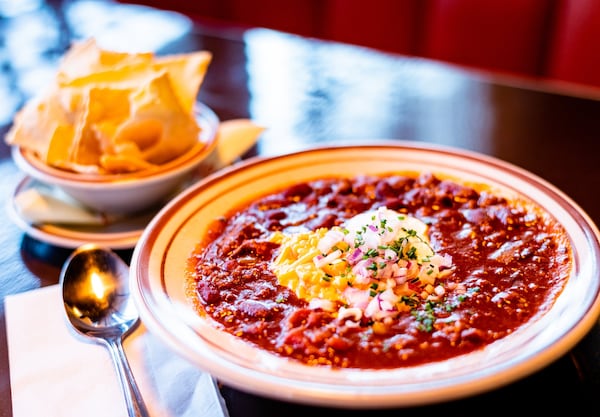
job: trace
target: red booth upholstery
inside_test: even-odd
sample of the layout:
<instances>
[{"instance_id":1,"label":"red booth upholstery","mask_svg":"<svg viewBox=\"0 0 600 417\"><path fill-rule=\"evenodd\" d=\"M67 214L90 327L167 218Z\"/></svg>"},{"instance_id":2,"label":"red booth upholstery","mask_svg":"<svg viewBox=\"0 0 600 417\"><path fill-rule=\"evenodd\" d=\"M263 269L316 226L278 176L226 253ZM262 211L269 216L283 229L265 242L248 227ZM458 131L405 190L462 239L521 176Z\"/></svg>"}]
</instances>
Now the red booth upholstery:
<instances>
[{"instance_id":1,"label":"red booth upholstery","mask_svg":"<svg viewBox=\"0 0 600 417\"><path fill-rule=\"evenodd\" d=\"M220 22L247 27L259 26L302 35L361 45L397 53L421 56L485 70L505 72L545 80L549 79L600 88L600 51L597 44L600 39L600 1L596 0L285 0L205 0L199 1L177 0L131 0L130 2L179 11L190 16L199 22Z\"/></svg>"},{"instance_id":2,"label":"red booth upholstery","mask_svg":"<svg viewBox=\"0 0 600 417\"><path fill-rule=\"evenodd\" d=\"M560 0L557 5L557 19L555 23L552 44L549 54L545 75L551 78L566 81L589 85L600 86L600 0Z\"/></svg>"},{"instance_id":3,"label":"red booth upholstery","mask_svg":"<svg viewBox=\"0 0 600 417\"><path fill-rule=\"evenodd\" d=\"M549 25L552 14L553 0L430 0L422 40L421 55L432 58L471 66L532 75L539 75L543 72L545 43L549 33Z\"/></svg>"}]
</instances>

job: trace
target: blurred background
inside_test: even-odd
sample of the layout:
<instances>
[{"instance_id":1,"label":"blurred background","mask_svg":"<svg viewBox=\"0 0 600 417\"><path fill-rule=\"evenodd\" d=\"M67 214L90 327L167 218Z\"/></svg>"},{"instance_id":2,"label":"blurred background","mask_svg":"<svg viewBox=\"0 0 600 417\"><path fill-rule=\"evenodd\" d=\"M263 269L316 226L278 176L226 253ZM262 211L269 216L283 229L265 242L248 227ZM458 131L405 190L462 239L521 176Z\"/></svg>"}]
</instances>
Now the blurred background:
<instances>
[{"instance_id":1,"label":"blurred background","mask_svg":"<svg viewBox=\"0 0 600 417\"><path fill-rule=\"evenodd\" d=\"M514 75L600 87L600 4L597 0L323 0L207 0L198 1L177 0L134 0L134 2L182 12L200 22L235 24L248 27L257 26L313 37L361 45L386 51L435 59L484 70L498 71Z\"/></svg>"},{"instance_id":2,"label":"blurred background","mask_svg":"<svg viewBox=\"0 0 600 417\"><path fill-rule=\"evenodd\" d=\"M252 39L259 38L264 42L269 31L245 31L251 28L264 28L321 39L363 46L367 55L372 49L404 55L468 70L476 76L501 77L504 84L515 85L525 82L528 87L600 99L600 2L596 0L288 0L129 0L0 0L0 136L4 136L16 111L31 97L48 85L55 72L57 62L73 40L96 36L103 47L121 50L186 51L205 48L206 45L184 44L196 38L186 35L199 27L207 34L213 29L241 39L243 32L248 65L294 66L294 60L310 55L313 73L305 75L313 101L329 99L319 94L319 83L326 82L330 72L354 86L354 93L346 92L340 84L336 112L364 117L374 112L354 96L375 97L381 105L399 107L392 97L445 97L458 88L457 75L440 79L439 70L435 79L429 78L417 60L409 64L419 73L418 77L409 69L391 80L364 79L376 73L377 68L363 68L354 61L321 56L319 51L286 50L274 39L272 56L254 56ZM236 103L220 103L222 94L217 91L201 90L204 99L214 107L222 118L251 116L260 120L263 116L256 110L236 107ZM291 92L286 90L285 76L298 77L293 68L283 74L281 80L261 80L261 71L249 69L256 103L261 97L260 83L281 83L279 102L262 108L282 108ZM424 123L429 138L448 137L456 118L456 110L451 121L430 116L436 123ZM312 122L316 129L305 134L326 135L329 124ZM226 68L227 57L218 56L211 72ZM345 136L360 136L374 131L362 132L355 125ZM246 80L231 79L231 88L246 87ZM386 126L380 126L379 136L387 136ZM272 153L277 151L277 140L269 144ZM486 103L481 103L481 117L484 122ZM390 88L404 92L398 95L384 90ZM373 113L371 126L377 126L377 116ZM284 116L269 124L286 122ZM433 102L439 107L445 102L439 99ZM380 65L387 65L383 56ZM313 114L315 121L321 116Z\"/></svg>"},{"instance_id":3,"label":"blurred background","mask_svg":"<svg viewBox=\"0 0 600 417\"><path fill-rule=\"evenodd\" d=\"M397 53L439 60L481 71L540 80L558 87L595 95L600 84L600 3L595 0L288 0L284 2L277 0L142 0L122 1L121 14L129 14L127 27L122 27L123 16L112 16L103 5L109 0L0 0L0 126L5 125L24 98L46 83L55 66L55 61L66 49L70 39L86 37L111 25L114 46L123 48L124 38L130 48L159 50L161 43L175 40L192 25L189 19L206 26L225 25L238 28L263 27L316 38L339 41ZM154 16L151 9L129 8L125 5L134 3L173 11L172 19ZM125 30L141 36L121 37Z\"/></svg>"}]
</instances>

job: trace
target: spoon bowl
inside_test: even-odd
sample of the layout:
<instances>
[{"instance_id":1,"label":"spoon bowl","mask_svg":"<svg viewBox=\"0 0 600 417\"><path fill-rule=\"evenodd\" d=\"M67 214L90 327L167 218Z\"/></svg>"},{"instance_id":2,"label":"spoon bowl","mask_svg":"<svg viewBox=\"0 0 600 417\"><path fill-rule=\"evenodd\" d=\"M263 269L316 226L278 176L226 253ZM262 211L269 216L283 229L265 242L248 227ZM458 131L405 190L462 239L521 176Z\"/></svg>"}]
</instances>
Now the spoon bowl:
<instances>
[{"instance_id":1,"label":"spoon bowl","mask_svg":"<svg viewBox=\"0 0 600 417\"><path fill-rule=\"evenodd\" d=\"M69 257L61 270L60 279L64 306L68 320L77 333L91 341L105 345L110 351L123 392L130 416L149 416L127 360L122 344L123 338L130 333L139 323L139 316L129 293L129 266L115 253L109 249L90 244L86 244L76 249Z\"/></svg>"}]
</instances>

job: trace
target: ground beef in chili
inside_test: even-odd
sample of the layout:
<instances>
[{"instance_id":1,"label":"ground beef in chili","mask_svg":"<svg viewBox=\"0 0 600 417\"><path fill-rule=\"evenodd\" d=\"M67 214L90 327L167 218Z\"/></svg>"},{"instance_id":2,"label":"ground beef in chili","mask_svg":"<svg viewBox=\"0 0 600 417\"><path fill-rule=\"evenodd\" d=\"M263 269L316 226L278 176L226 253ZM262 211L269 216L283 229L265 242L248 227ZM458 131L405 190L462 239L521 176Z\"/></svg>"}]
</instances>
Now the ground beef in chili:
<instances>
[{"instance_id":1,"label":"ground beef in chili","mask_svg":"<svg viewBox=\"0 0 600 417\"><path fill-rule=\"evenodd\" d=\"M419 175L357 176L353 178L329 178L300 183L259 198L215 221L206 237L199 236L200 245L190 258L190 278L200 308L230 333L272 353L314 365L356 368L396 368L443 360L477 350L508 335L549 308L562 289L571 271L570 247L560 224L531 203L519 204L482 189L477 189L426 173ZM383 329L367 321L358 326L347 326L335 319L335 313L309 307L307 302L279 283L269 266L277 254L278 245L268 239L275 230L289 233L339 225L357 214L381 206L418 218L429 225L429 240L436 252L450 255L455 270L448 280L451 288L460 287L463 291L447 291L441 302L424 301Z\"/></svg>"}]
</instances>

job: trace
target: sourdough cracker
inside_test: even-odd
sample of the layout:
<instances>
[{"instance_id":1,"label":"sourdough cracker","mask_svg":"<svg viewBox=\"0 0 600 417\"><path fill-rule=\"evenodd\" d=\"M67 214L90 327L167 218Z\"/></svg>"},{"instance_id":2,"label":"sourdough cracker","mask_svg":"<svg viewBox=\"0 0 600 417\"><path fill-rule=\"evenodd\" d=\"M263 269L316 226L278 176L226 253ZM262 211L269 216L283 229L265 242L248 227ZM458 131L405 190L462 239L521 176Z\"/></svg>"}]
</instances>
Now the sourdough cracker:
<instances>
[{"instance_id":1,"label":"sourdough cracker","mask_svg":"<svg viewBox=\"0 0 600 417\"><path fill-rule=\"evenodd\" d=\"M26 103L16 116L13 125L5 138L6 143L33 151L42 161L52 166L72 171L98 174L132 172L151 168L177 158L198 144L200 129L194 114L194 104L212 57L207 51L156 57L151 53L130 53L102 50L92 38L73 45L61 61L53 84L43 93Z\"/></svg>"}]
</instances>

